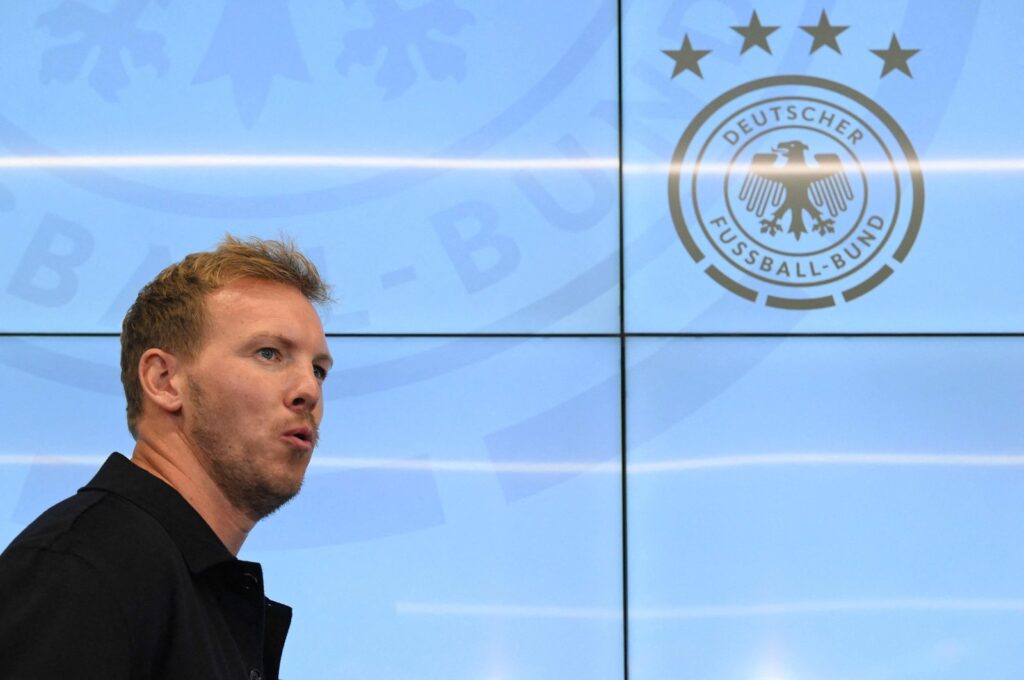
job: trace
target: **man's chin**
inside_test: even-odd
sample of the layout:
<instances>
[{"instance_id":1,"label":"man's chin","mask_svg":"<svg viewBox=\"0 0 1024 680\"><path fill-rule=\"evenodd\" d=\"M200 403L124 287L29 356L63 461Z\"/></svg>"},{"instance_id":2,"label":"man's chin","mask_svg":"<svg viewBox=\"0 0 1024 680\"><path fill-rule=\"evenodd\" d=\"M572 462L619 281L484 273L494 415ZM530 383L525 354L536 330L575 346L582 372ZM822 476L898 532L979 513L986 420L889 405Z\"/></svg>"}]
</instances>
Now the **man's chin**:
<instances>
[{"instance_id":1,"label":"man's chin","mask_svg":"<svg viewBox=\"0 0 1024 680\"><path fill-rule=\"evenodd\" d=\"M221 475L217 482L229 502L255 522L269 516L297 495L301 489L304 475L300 472L297 476L292 469L288 475L280 475L272 477L260 477L252 474L241 476L236 474L228 475Z\"/></svg>"},{"instance_id":2,"label":"man's chin","mask_svg":"<svg viewBox=\"0 0 1024 680\"><path fill-rule=\"evenodd\" d=\"M243 501L244 507L243 511L254 521L258 521L272 514L296 496L301 488L301 481L295 486L271 488L265 487L260 490L251 490Z\"/></svg>"}]
</instances>

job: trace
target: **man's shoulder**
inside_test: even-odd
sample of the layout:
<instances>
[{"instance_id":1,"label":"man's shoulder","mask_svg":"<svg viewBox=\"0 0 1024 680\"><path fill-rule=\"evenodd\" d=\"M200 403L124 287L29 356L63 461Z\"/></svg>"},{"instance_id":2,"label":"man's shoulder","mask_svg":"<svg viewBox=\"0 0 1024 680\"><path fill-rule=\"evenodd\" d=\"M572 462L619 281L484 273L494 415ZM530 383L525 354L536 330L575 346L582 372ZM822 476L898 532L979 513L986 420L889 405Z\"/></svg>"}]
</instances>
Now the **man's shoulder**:
<instances>
[{"instance_id":1,"label":"man's shoulder","mask_svg":"<svg viewBox=\"0 0 1024 680\"><path fill-rule=\"evenodd\" d=\"M21 532L0 556L0 677L9 677L7 664L26 673L23 677L60 677L55 673L37 675L26 671L61 667L71 659L84 665L89 677L128 677L129 666L155 657L165 629L169 602L173 601L176 585L187 579L187 569L176 547L157 520L130 500L108 491L87 489L49 508Z\"/></svg>"},{"instance_id":2,"label":"man's shoulder","mask_svg":"<svg viewBox=\"0 0 1024 680\"><path fill-rule=\"evenodd\" d=\"M6 559L16 553L41 552L72 557L104 572L127 576L135 570L165 569L168 565L168 552L177 552L175 545L161 524L151 515L127 499L106 491L86 489L81 491L49 508L23 530L11 543L0 557L0 568Z\"/></svg>"}]
</instances>

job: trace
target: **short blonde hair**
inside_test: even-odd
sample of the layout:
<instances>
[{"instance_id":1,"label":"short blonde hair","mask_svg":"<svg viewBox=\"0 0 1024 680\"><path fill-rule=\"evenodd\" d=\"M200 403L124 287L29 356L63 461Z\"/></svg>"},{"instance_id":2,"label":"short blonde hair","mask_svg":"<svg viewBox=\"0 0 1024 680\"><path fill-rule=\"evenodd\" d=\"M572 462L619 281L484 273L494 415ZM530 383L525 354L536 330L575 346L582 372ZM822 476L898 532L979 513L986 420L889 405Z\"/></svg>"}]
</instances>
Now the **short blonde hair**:
<instances>
[{"instance_id":1,"label":"short blonde hair","mask_svg":"<svg viewBox=\"0 0 1024 680\"><path fill-rule=\"evenodd\" d=\"M137 422L142 414L142 393L138 370L142 353L151 348L160 348L187 361L193 359L201 348L206 321L205 296L239 279L247 278L282 283L296 288L311 302L325 304L331 301L330 289L321 278L314 264L288 240L238 239L228 234L214 251L194 253L167 267L142 289L124 318L121 335L121 378L126 396L128 430L137 438Z\"/></svg>"}]
</instances>

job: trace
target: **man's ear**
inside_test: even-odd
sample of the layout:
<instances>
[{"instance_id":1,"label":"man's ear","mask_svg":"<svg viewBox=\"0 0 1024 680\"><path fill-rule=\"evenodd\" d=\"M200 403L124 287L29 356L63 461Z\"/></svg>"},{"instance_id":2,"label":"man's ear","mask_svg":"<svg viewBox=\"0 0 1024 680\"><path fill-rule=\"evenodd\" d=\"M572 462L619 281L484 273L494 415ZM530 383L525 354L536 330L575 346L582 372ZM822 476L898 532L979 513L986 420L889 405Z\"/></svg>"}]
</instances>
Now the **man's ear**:
<instances>
[{"instance_id":1,"label":"man's ear","mask_svg":"<svg viewBox=\"0 0 1024 680\"><path fill-rule=\"evenodd\" d=\"M178 413L182 407L183 395L182 384L185 378L182 370L182 363L175 355L157 348L150 348L144 352L140 358L138 371L141 388L146 400L150 401L161 410L169 414Z\"/></svg>"}]
</instances>

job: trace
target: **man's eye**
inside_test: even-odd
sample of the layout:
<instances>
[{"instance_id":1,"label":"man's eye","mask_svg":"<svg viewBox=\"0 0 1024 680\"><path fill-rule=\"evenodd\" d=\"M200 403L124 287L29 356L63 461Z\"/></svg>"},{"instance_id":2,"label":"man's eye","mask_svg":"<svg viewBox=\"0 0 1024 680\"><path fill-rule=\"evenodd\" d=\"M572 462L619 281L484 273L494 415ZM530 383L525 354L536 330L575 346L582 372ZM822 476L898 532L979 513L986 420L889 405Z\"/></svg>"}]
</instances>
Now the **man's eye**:
<instances>
[{"instance_id":1,"label":"man's eye","mask_svg":"<svg viewBox=\"0 0 1024 680\"><path fill-rule=\"evenodd\" d=\"M318 380L323 381L327 378L327 370L320 366L314 366L314 374Z\"/></svg>"},{"instance_id":2,"label":"man's eye","mask_svg":"<svg viewBox=\"0 0 1024 680\"><path fill-rule=\"evenodd\" d=\"M259 349L257 353L262 358L268 360L272 360L278 357L279 353L276 349L267 347Z\"/></svg>"}]
</instances>

